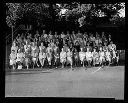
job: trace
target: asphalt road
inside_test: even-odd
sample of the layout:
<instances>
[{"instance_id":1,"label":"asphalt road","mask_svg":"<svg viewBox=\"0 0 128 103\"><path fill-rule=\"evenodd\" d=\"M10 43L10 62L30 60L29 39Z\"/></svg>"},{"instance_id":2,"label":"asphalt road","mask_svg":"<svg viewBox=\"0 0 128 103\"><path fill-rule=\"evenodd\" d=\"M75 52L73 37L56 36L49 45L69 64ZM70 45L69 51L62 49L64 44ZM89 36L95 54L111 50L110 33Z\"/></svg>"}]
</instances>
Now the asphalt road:
<instances>
[{"instance_id":1,"label":"asphalt road","mask_svg":"<svg viewBox=\"0 0 128 103\"><path fill-rule=\"evenodd\" d=\"M113 67L105 67L100 69L99 71L95 72L99 67L91 68L86 69L88 70L84 70L84 68L75 68L74 72L70 69L62 70L63 69L58 70L40 71L42 70L36 71L31 71L15 72L10 74L6 74L5 87L5 96L8 97L55 97L83 97L90 98L88 97L95 98L112 98L110 97L117 99L124 99L124 66L117 66Z\"/></svg>"}]
</instances>

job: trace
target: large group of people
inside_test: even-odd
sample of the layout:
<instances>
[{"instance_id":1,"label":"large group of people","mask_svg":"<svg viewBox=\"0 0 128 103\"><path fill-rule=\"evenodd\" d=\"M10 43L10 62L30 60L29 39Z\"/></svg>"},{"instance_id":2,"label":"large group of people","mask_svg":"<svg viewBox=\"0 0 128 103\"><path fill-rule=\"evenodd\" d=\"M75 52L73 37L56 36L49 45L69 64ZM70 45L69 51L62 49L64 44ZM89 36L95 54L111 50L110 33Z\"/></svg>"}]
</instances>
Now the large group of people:
<instances>
[{"instance_id":1,"label":"large group of people","mask_svg":"<svg viewBox=\"0 0 128 103\"><path fill-rule=\"evenodd\" d=\"M94 66L102 66L106 65L110 66L114 63L118 63L119 59L119 54L117 49L116 51L116 46L113 42L110 34L105 35L107 34L104 32L97 32L93 33L91 32L87 32L81 33L80 31L76 32L72 31L72 32L67 31L65 34L64 32L60 33L49 31L47 34L45 30L41 33L40 34L37 30L34 36L30 33L24 34L25 33L19 34L17 35L12 44L10 58L10 67L13 69L17 69L44 68L48 67L49 68L56 68L61 67L63 68L67 66L71 66L71 68L83 66L83 67Z\"/></svg>"}]
</instances>

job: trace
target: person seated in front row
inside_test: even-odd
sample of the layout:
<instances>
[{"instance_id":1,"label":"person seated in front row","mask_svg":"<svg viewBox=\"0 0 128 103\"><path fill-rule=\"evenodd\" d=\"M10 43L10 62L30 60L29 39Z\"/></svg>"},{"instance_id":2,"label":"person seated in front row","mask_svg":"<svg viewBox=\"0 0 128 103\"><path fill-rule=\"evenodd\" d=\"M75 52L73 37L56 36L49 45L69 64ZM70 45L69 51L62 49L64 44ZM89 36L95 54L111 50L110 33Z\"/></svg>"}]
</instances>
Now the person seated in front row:
<instances>
[{"instance_id":1,"label":"person seated in front row","mask_svg":"<svg viewBox=\"0 0 128 103\"><path fill-rule=\"evenodd\" d=\"M66 62L66 50L65 52L63 47L62 50L60 53L60 61L62 65L62 67L63 69Z\"/></svg>"},{"instance_id":2,"label":"person seated in front row","mask_svg":"<svg viewBox=\"0 0 128 103\"><path fill-rule=\"evenodd\" d=\"M16 58L17 56L14 50L12 50L9 58L10 58L10 65L13 69L14 71L16 67Z\"/></svg>"}]
</instances>

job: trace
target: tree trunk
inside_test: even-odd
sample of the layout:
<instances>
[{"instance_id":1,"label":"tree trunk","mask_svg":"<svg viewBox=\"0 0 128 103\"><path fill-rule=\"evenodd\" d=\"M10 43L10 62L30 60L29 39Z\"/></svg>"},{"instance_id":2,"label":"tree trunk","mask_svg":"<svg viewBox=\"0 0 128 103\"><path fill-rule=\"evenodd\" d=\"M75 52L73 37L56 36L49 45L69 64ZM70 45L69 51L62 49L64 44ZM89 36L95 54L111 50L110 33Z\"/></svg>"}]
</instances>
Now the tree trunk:
<instances>
[{"instance_id":1,"label":"tree trunk","mask_svg":"<svg viewBox=\"0 0 128 103\"><path fill-rule=\"evenodd\" d=\"M13 41L13 25L12 27L12 43Z\"/></svg>"},{"instance_id":2,"label":"tree trunk","mask_svg":"<svg viewBox=\"0 0 128 103\"><path fill-rule=\"evenodd\" d=\"M50 9L49 7L50 14L52 17L51 29L53 29L54 31L55 25L55 16L53 6L54 3L50 3Z\"/></svg>"}]
</instances>

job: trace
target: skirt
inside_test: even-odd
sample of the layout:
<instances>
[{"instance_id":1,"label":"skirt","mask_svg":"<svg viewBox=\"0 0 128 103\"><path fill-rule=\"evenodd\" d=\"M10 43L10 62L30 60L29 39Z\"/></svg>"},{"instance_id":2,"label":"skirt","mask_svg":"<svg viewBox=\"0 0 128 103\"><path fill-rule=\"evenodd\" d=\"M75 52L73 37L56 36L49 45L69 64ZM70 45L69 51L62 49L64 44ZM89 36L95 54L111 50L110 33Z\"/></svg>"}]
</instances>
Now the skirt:
<instances>
[{"instance_id":1,"label":"skirt","mask_svg":"<svg viewBox=\"0 0 128 103\"><path fill-rule=\"evenodd\" d=\"M43 53L39 53L39 57L40 59L45 58L46 58L46 54L45 53L41 54Z\"/></svg>"},{"instance_id":2,"label":"skirt","mask_svg":"<svg viewBox=\"0 0 128 103\"><path fill-rule=\"evenodd\" d=\"M61 58L60 61L61 63L66 62L66 59L65 58Z\"/></svg>"},{"instance_id":3,"label":"skirt","mask_svg":"<svg viewBox=\"0 0 128 103\"><path fill-rule=\"evenodd\" d=\"M16 64L16 60L10 60L10 65Z\"/></svg>"},{"instance_id":4,"label":"skirt","mask_svg":"<svg viewBox=\"0 0 128 103\"><path fill-rule=\"evenodd\" d=\"M67 61L71 63L72 62L72 58L71 57L67 57Z\"/></svg>"}]
</instances>

